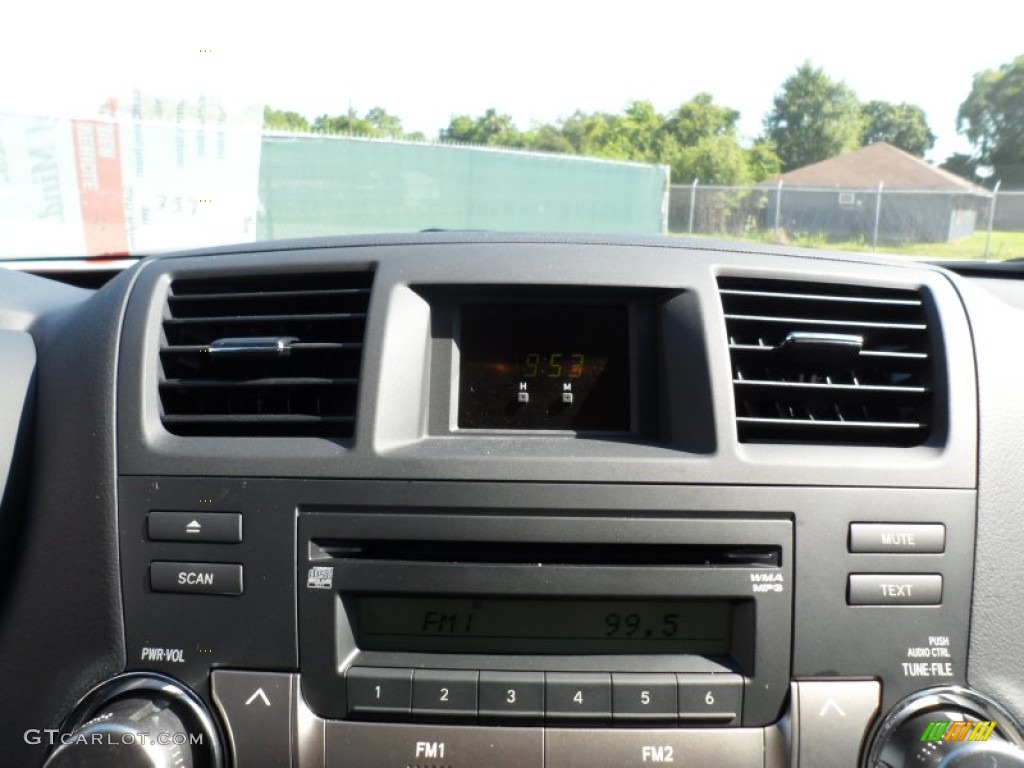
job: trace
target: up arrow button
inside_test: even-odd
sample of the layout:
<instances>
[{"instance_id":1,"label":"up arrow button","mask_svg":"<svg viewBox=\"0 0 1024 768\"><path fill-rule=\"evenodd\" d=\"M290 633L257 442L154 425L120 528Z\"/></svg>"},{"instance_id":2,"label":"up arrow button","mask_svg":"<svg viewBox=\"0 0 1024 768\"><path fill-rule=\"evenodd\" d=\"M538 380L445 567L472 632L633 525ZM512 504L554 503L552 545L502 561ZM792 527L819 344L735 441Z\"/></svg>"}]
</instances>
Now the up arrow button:
<instances>
[{"instance_id":1,"label":"up arrow button","mask_svg":"<svg viewBox=\"0 0 1024 768\"><path fill-rule=\"evenodd\" d=\"M292 768L292 719L296 701L296 677L287 674L240 671L213 670L211 678L211 690L213 699L221 713L235 753L234 765L263 768Z\"/></svg>"},{"instance_id":2,"label":"up arrow button","mask_svg":"<svg viewBox=\"0 0 1024 768\"><path fill-rule=\"evenodd\" d=\"M846 718L846 712L836 703L835 698L828 698L818 714L819 717L826 717L832 712L833 712L840 717Z\"/></svg>"},{"instance_id":3,"label":"up arrow button","mask_svg":"<svg viewBox=\"0 0 1024 768\"><path fill-rule=\"evenodd\" d=\"M824 681L800 681L792 684L791 695L796 724L799 729L798 765L816 768L846 768L858 764L858 756L867 728L879 707L881 687L876 681Z\"/></svg>"},{"instance_id":4,"label":"up arrow button","mask_svg":"<svg viewBox=\"0 0 1024 768\"><path fill-rule=\"evenodd\" d=\"M147 519L147 534L150 541L182 541L232 544L242 542L242 515L237 512L200 512L151 511Z\"/></svg>"},{"instance_id":5,"label":"up arrow button","mask_svg":"<svg viewBox=\"0 0 1024 768\"><path fill-rule=\"evenodd\" d=\"M262 700L263 704L268 707L272 704L261 686L260 687L246 700L245 705L248 706L253 704L257 699Z\"/></svg>"}]
</instances>

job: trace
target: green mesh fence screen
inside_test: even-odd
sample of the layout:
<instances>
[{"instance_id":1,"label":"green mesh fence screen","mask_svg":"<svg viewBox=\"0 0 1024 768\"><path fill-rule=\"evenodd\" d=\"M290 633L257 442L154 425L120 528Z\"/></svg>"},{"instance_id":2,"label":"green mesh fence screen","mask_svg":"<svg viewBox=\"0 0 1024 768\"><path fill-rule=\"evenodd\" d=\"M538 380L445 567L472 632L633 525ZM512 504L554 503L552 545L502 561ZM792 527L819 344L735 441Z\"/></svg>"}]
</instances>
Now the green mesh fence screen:
<instances>
[{"instance_id":1,"label":"green mesh fence screen","mask_svg":"<svg viewBox=\"0 0 1024 768\"><path fill-rule=\"evenodd\" d=\"M264 136L259 179L260 205L257 238L264 239L351 233L410 231L432 228L661 234L664 230L667 195L666 168L570 157L455 146L376 141L350 138Z\"/></svg>"}]
</instances>

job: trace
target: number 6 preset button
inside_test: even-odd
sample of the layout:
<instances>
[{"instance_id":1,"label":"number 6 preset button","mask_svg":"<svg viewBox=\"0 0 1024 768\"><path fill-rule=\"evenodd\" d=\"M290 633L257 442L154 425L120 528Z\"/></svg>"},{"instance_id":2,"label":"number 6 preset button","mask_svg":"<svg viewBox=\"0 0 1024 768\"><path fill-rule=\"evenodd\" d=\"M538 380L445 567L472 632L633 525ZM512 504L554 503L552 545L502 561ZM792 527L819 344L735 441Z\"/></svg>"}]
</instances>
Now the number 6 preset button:
<instances>
[{"instance_id":1,"label":"number 6 preset button","mask_svg":"<svg viewBox=\"0 0 1024 768\"><path fill-rule=\"evenodd\" d=\"M413 674L412 715L424 718L444 718L475 719L477 715L477 685L479 673L475 671L416 669Z\"/></svg>"},{"instance_id":2,"label":"number 6 preset button","mask_svg":"<svg viewBox=\"0 0 1024 768\"><path fill-rule=\"evenodd\" d=\"M411 710L413 673L411 669L372 668L367 667L352 667L347 671L346 682L347 703L349 714L365 717L380 717L409 714Z\"/></svg>"},{"instance_id":3,"label":"number 6 preset button","mask_svg":"<svg viewBox=\"0 0 1024 768\"><path fill-rule=\"evenodd\" d=\"M676 675L678 683L678 703L680 720L685 724L691 723L712 726L739 725L742 710L743 692L743 680L738 674L724 673L702 674L685 674L681 673Z\"/></svg>"},{"instance_id":4,"label":"number 6 preset button","mask_svg":"<svg viewBox=\"0 0 1024 768\"><path fill-rule=\"evenodd\" d=\"M558 721L589 720L611 720L611 675L607 673L561 673L547 672L546 677L546 714L549 719Z\"/></svg>"}]
</instances>

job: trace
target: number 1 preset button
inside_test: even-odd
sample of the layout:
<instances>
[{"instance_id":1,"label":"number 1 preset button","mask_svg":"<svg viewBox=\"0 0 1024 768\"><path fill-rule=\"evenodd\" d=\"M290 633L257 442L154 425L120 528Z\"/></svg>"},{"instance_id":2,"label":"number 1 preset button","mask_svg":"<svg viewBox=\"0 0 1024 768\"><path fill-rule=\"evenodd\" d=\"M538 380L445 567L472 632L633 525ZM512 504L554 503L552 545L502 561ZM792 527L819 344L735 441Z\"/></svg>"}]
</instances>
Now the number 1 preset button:
<instances>
[{"instance_id":1,"label":"number 1 preset button","mask_svg":"<svg viewBox=\"0 0 1024 768\"><path fill-rule=\"evenodd\" d=\"M348 710L350 714L366 717L404 715L411 713L412 697L412 683L413 673L411 669L353 667L348 670L346 677L346 687Z\"/></svg>"},{"instance_id":2,"label":"number 1 preset button","mask_svg":"<svg viewBox=\"0 0 1024 768\"><path fill-rule=\"evenodd\" d=\"M592 721L607 721L611 719L611 675L607 673L559 673L547 672L545 685L546 713L548 719L559 721L587 720Z\"/></svg>"},{"instance_id":3,"label":"number 1 preset button","mask_svg":"<svg viewBox=\"0 0 1024 768\"><path fill-rule=\"evenodd\" d=\"M543 672L500 672L481 671L479 681L479 714L481 719L502 719L506 718L527 719L535 721L544 719L545 699L544 693L545 681Z\"/></svg>"}]
</instances>

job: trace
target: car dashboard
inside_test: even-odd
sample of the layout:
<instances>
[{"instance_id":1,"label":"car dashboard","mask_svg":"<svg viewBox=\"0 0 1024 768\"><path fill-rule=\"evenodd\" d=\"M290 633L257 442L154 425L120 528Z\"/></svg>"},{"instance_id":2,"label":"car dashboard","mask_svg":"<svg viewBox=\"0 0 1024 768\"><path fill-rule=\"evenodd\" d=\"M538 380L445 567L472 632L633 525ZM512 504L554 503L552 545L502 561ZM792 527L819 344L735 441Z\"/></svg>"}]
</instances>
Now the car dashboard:
<instances>
[{"instance_id":1,"label":"car dashboard","mask_svg":"<svg viewBox=\"0 0 1024 768\"><path fill-rule=\"evenodd\" d=\"M1018 654L1024 625L1021 439L1021 284L1011 272L977 277L918 262L719 241L442 232L263 243L150 256L94 291L18 272L0 272L0 481L3 565L0 623L0 751L18 766L134 765L429 768L687 765L737 768L1024 765L1024 680Z\"/></svg>"}]
</instances>

